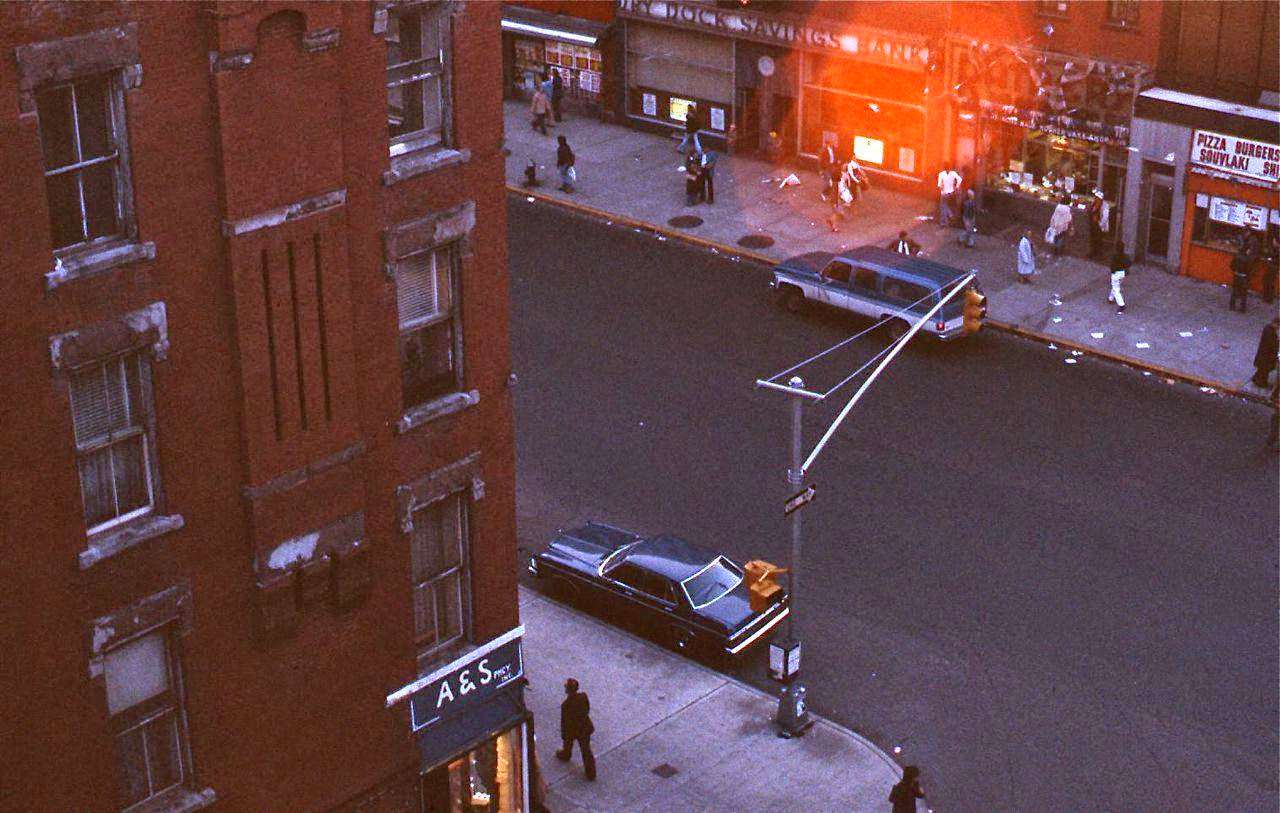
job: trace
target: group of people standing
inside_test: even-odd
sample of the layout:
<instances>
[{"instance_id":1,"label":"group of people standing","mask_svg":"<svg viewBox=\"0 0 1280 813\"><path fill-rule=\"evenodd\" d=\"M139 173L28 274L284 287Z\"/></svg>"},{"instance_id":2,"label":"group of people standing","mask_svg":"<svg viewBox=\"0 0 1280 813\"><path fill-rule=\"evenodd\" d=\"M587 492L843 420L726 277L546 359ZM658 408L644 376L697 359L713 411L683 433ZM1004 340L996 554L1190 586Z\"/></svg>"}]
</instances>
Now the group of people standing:
<instances>
[{"instance_id":1,"label":"group of people standing","mask_svg":"<svg viewBox=\"0 0 1280 813\"><path fill-rule=\"evenodd\" d=\"M1231 262L1232 280L1229 309L1234 311L1238 308L1241 313L1246 312L1248 293L1253 276L1258 267L1262 265L1262 299L1269 304L1275 300L1277 276L1280 272L1280 244L1274 234L1269 235L1267 247L1264 253L1262 238L1251 229L1242 240L1238 249Z\"/></svg>"},{"instance_id":2,"label":"group of people standing","mask_svg":"<svg viewBox=\"0 0 1280 813\"><path fill-rule=\"evenodd\" d=\"M542 80L535 88L531 104L531 128L540 131L543 135L547 135L548 117L553 116L556 123L563 122L562 105L564 94L564 82L559 72L546 71L543 76ZM559 135L557 149L557 170L561 179L560 190L571 193L575 191L575 186L577 181L576 158L564 135ZM531 160L525 170L525 187L539 186L536 163Z\"/></svg>"},{"instance_id":3,"label":"group of people standing","mask_svg":"<svg viewBox=\"0 0 1280 813\"><path fill-rule=\"evenodd\" d=\"M827 220L828 226L832 232L839 232L839 223L871 187L870 178L854 157L842 165L836 156L835 145L829 141L822 148L819 172L821 181L820 186L820 195L822 200L831 204L833 210Z\"/></svg>"}]
</instances>

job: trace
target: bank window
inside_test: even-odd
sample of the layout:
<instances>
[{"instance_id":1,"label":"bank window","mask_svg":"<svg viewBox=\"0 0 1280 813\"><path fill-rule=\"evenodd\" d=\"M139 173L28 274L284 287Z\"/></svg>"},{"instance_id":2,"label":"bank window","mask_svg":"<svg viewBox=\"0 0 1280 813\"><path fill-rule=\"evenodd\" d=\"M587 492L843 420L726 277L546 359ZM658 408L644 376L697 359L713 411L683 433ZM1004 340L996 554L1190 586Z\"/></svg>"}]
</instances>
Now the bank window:
<instances>
[{"instance_id":1,"label":"bank window","mask_svg":"<svg viewBox=\"0 0 1280 813\"><path fill-rule=\"evenodd\" d=\"M415 640L420 656L431 655L465 639L469 628L469 568L468 513L465 492L459 491L415 511L411 539L411 558Z\"/></svg>"},{"instance_id":2,"label":"bank window","mask_svg":"<svg viewBox=\"0 0 1280 813\"><path fill-rule=\"evenodd\" d=\"M116 759L119 806L125 808L159 797L182 786L188 773L185 713L179 664L172 651L166 630L162 628L110 650L104 657L105 686Z\"/></svg>"},{"instance_id":3,"label":"bank window","mask_svg":"<svg viewBox=\"0 0 1280 813\"><path fill-rule=\"evenodd\" d=\"M387 54L388 130L390 139L390 152L393 157L415 149L447 143L449 139L449 126L446 99L448 90L447 71L450 43L447 4L394 10L388 15Z\"/></svg>"},{"instance_id":4,"label":"bank window","mask_svg":"<svg viewBox=\"0 0 1280 813\"><path fill-rule=\"evenodd\" d=\"M81 78L42 89L35 93L50 219L52 243L55 251L123 235L129 185L125 176L123 84L118 73Z\"/></svg>"},{"instance_id":5,"label":"bank window","mask_svg":"<svg viewBox=\"0 0 1280 813\"><path fill-rule=\"evenodd\" d=\"M456 306L456 249L450 245L414 254L397 262L395 272L397 299L403 406L407 409L459 390L460 383L461 326L460 311Z\"/></svg>"},{"instance_id":6,"label":"bank window","mask_svg":"<svg viewBox=\"0 0 1280 813\"><path fill-rule=\"evenodd\" d=\"M157 482L154 445L150 427L150 367L147 354L136 350L73 371L70 381L70 402L84 519L90 535L150 513L154 507Z\"/></svg>"},{"instance_id":7,"label":"bank window","mask_svg":"<svg viewBox=\"0 0 1280 813\"><path fill-rule=\"evenodd\" d=\"M1068 0L1037 0L1036 5L1036 13L1046 16L1063 17L1067 16L1068 10Z\"/></svg>"},{"instance_id":8,"label":"bank window","mask_svg":"<svg viewBox=\"0 0 1280 813\"><path fill-rule=\"evenodd\" d=\"M1196 195L1192 227L1192 242L1224 251L1238 251L1251 234L1261 243L1265 239L1267 228L1274 232L1277 228L1276 224L1269 224L1272 214L1267 208L1231 199L1200 193Z\"/></svg>"},{"instance_id":9,"label":"bank window","mask_svg":"<svg viewBox=\"0 0 1280 813\"><path fill-rule=\"evenodd\" d=\"M1108 0L1106 5L1107 23L1111 25L1125 27L1135 26L1139 19L1139 0Z\"/></svg>"}]
</instances>

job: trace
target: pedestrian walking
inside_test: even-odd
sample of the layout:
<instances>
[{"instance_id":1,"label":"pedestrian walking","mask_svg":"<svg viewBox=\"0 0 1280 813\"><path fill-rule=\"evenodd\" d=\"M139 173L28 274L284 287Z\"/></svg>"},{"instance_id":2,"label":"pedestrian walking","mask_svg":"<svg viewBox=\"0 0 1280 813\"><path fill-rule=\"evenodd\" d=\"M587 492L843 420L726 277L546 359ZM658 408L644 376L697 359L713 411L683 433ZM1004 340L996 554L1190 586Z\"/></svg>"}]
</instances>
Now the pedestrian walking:
<instances>
[{"instance_id":1,"label":"pedestrian walking","mask_svg":"<svg viewBox=\"0 0 1280 813\"><path fill-rule=\"evenodd\" d=\"M965 192L961 213L964 232L960 242L966 247L973 248L976 242L977 226L977 203L974 190L970 189Z\"/></svg>"},{"instance_id":2,"label":"pedestrian walking","mask_svg":"<svg viewBox=\"0 0 1280 813\"><path fill-rule=\"evenodd\" d=\"M1276 294L1277 283L1280 278L1280 236L1273 232L1268 237L1263 266L1262 293L1263 301L1269 304L1274 302Z\"/></svg>"},{"instance_id":3,"label":"pedestrian walking","mask_svg":"<svg viewBox=\"0 0 1280 813\"><path fill-rule=\"evenodd\" d=\"M866 172L855 159L851 159L845 167L845 171L848 175L850 179L850 187L855 202L860 201L863 196L870 190L871 186L870 179Z\"/></svg>"},{"instance_id":4,"label":"pedestrian walking","mask_svg":"<svg viewBox=\"0 0 1280 813\"><path fill-rule=\"evenodd\" d=\"M701 170L700 161L696 152L690 151L687 156L683 167L685 180L686 206L692 206L696 204L701 190Z\"/></svg>"},{"instance_id":5,"label":"pedestrian walking","mask_svg":"<svg viewBox=\"0 0 1280 813\"><path fill-rule=\"evenodd\" d=\"M563 748L556 752L556 757L562 761L570 761L572 754L573 743L577 743L582 756L586 779L593 782L596 778L596 768L595 761L590 745L590 738L595 729L589 715L590 708L589 699L586 693L579 691L579 684L576 679L570 678L565 683L566 699L562 702L560 725Z\"/></svg>"},{"instance_id":6,"label":"pedestrian walking","mask_svg":"<svg viewBox=\"0 0 1280 813\"><path fill-rule=\"evenodd\" d=\"M714 173L717 156L714 151L709 150L702 153L699 160L700 172L700 178L699 199L709 204L714 204Z\"/></svg>"},{"instance_id":7,"label":"pedestrian walking","mask_svg":"<svg viewBox=\"0 0 1280 813\"><path fill-rule=\"evenodd\" d=\"M564 95L564 82L560 72L557 70L552 72L551 83L550 100L555 122L559 123L562 122L562 112L561 107Z\"/></svg>"},{"instance_id":8,"label":"pedestrian walking","mask_svg":"<svg viewBox=\"0 0 1280 813\"><path fill-rule=\"evenodd\" d=\"M532 118L531 128L540 131L543 135L547 135L547 129L546 120L551 108L548 96L540 84L535 90L532 98L531 107Z\"/></svg>"},{"instance_id":9,"label":"pedestrian walking","mask_svg":"<svg viewBox=\"0 0 1280 813\"><path fill-rule=\"evenodd\" d=\"M1272 409L1270 428L1267 440L1267 445L1270 450L1274 452L1280 452L1280 379L1271 391L1270 398Z\"/></svg>"},{"instance_id":10,"label":"pedestrian walking","mask_svg":"<svg viewBox=\"0 0 1280 813\"><path fill-rule=\"evenodd\" d=\"M1280 343L1278 343L1277 334L1280 327L1280 316L1273 319L1262 328L1253 362L1255 369L1255 373L1252 378L1252 383L1256 386L1264 389L1268 386L1270 374L1277 366L1277 355L1280 350Z\"/></svg>"},{"instance_id":11,"label":"pedestrian walking","mask_svg":"<svg viewBox=\"0 0 1280 813\"><path fill-rule=\"evenodd\" d=\"M832 205L832 211L827 220L828 226L832 232L839 232L839 221L843 219L854 201L854 196L852 188L853 181L847 172L842 172L837 183L836 193Z\"/></svg>"},{"instance_id":12,"label":"pedestrian walking","mask_svg":"<svg viewBox=\"0 0 1280 813\"><path fill-rule=\"evenodd\" d=\"M939 191L939 223L944 226L950 226L954 217L955 199L962 185L962 176L953 168L945 168L937 175L937 187Z\"/></svg>"},{"instance_id":13,"label":"pedestrian walking","mask_svg":"<svg viewBox=\"0 0 1280 813\"><path fill-rule=\"evenodd\" d=\"M1111 259L1110 266L1110 288L1107 301L1117 305L1117 314L1123 314L1126 307L1121 285L1131 265L1131 259L1125 251L1123 243L1118 243Z\"/></svg>"},{"instance_id":14,"label":"pedestrian walking","mask_svg":"<svg viewBox=\"0 0 1280 813\"><path fill-rule=\"evenodd\" d=\"M831 196L836 190L836 182L839 172L834 143L829 140L824 143L820 155L821 199L825 202L829 201Z\"/></svg>"},{"instance_id":15,"label":"pedestrian walking","mask_svg":"<svg viewBox=\"0 0 1280 813\"><path fill-rule=\"evenodd\" d=\"M916 800L926 797L919 780L920 770L915 766L905 766L901 780L893 786L888 798L892 805L892 813L916 813Z\"/></svg>"},{"instance_id":16,"label":"pedestrian walking","mask_svg":"<svg viewBox=\"0 0 1280 813\"><path fill-rule=\"evenodd\" d=\"M1018 282L1028 285L1036 271L1034 249L1031 238L1031 232L1028 228L1024 230L1018 245L1017 254L1017 266Z\"/></svg>"},{"instance_id":17,"label":"pedestrian walking","mask_svg":"<svg viewBox=\"0 0 1280 813\"><path fill-rule=\"evenodd\" d=\"M1229 310L1236 311L1236 304L1239 303L1239 311L1244 314L1247 309L1248 290L1251 268L1253 261L1248 250L1249 246L1245 243L1236 253L1231 262L1232 280Z\"/></svg>"},{"instance_id":18,"label":"pedestrian walking","mask_svg":"<svg viewBox=\"0 0 1280 813\"><path fill-rule=\"evenodd\" d=\"M701 154L701 147L699 142L698 133L700 126L700 111L696 104L691 104L686 111L684 136L677 147L677 152L684 153L691 148Z\"/></svg>"},{"instance_id":19,"label":"pedestrian walking","mask_svg":"<svg viewBox=\"0 0 1280 813\"><path fill-rule=\"evenodd\" d=\"M1088 219L1089 258L1093 259L1097 257L1102 249L1105 233L1103 223L1104 194L1100 189L1095 189L1086 208Z\"/></svg>"},{"instance_id":20,"label":"pedestrian walking","mask_svg":"<svg viewBox=\"0 0 1280 813\"><path fill-rule=\"evenodd\" d=\"M917 243L909 239L907 232L904 230L899 232L898 239L888 247L897 253L907 256L915 256L921 254L921 246Z\"/></svg>"},{"instance_id":21,"label":"pedestrian walking","mask_svg":"<svg viewBox=\"0 0 1280 813\"><path fill-rule=\"evenodd\" d=\"M564 135L559 135L558 139L557 156L557 166L562 182L559 190L570 193L575 192L576 176L576 171L575 167L576 157L569 145Z\"/></svg>"},{"instance_id":22,"label":"pedestrian walking","mask_svg":"<svg viewBox=\"0 0 1280 813\"><path fill-rule=\"evenodd\" d=\"M1065 196L1060 199L1051 216L1051 220L1045 235L1046 242L1052 245L1054 256L1061 256L1065 246L1066 239L1072 229L1072 212Z\"/></svg>"}]
</instances>

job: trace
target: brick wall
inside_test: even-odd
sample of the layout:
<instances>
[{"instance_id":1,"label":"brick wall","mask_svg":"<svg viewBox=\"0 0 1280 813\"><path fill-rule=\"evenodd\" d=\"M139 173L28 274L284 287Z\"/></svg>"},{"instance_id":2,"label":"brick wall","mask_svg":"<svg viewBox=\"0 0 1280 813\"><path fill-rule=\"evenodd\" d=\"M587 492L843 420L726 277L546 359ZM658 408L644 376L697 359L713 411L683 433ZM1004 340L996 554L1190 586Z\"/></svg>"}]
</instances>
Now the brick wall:
<instances>
[{"instance_id":1,"label":"brick wall","mask_svg":"<svg viewBox=\"0 0 1280 813\"><path fill-rule=\"evenodd\" d=\"M114 808L115 767L102 680L91 675L95 621L182 582L190 588L190 628L176 643L184 673L195 789L212 788L224 810L326 809L386 785L415 761L416 750L400 712L383 709L385 694L415 676L409 549L398 519L397 488L478 451L485 495L472 506L474 639L484 641L516 623L513 438L509 395L505 215L502 175L498 3L458 4L454 18L455 136L465 160L387 185L385 45L370 4L208 3L165 4L13 3L0 10L0 169L9 182L0 203L5 235L0 352L8 390L0 402L0 538L5 541L0 626L5 691L0 694L1 809L109 810ZM23 110L23 74L12 54L19 48L128 24L137 23L141 81L124 94L139 240L154 243L155 255L49 288L51 239L37 116ZM83 568L85 536L66 385L51 365L50 336L113 320L156 301L165 303L169 349L153 366L156 440L166 513L182 516L182 525ZM384 272L383 231L392 225L473 200L476 222L461 269L466 390L478 390L479 403L402 433L395 287ZM359 514L360 553L352 554L344 526L320 534L329 558L283 575L263 572L273 545ZM339 189L343 202L237 234L227 226ZM348 579L365 574L368 596L349 609L332 606L333 571ZM289 621L263 636L263 607ZM278 342L269 350L263 322L270 311Z\"/></svg>"}]
</instances>

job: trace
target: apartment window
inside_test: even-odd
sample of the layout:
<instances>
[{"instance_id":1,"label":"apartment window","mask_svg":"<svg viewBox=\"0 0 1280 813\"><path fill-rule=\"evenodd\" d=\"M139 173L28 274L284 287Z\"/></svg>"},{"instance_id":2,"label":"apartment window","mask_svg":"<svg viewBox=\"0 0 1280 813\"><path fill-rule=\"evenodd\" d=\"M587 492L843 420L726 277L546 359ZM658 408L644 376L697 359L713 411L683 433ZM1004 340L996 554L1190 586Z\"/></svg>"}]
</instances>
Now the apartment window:
<instances>
[{"instance_id":1,"label":"apartment window","mask_svg":"<svg viewBox=\"0 0 1280 813\"><path fill-rule=\"evenodd\" d=\"M1139 0L1107 0L1107 22L1111 25L1126 27L1137 25L1139 18Z\"/></svg>"},{"instance_id":2,"label":"apartment window","mask_svg":"<svg viewBox=\"0 0 1280 813\"><path fill-rule=\"evenodd\" d=\"M150 367L147 353L134 350L73 370L70 377L70 395L76 453L86 526L90 535L152 512L155 503L156 481L154 445L150 430Z\"/></svg>"},{"instance_id":3,"label":"apartment window","mask_svg":"<svg viewBox=\"0 0 1280 813\"><path fill-rule=\"evenodd\" d=\"M469 626L469 588L467 508L465 491L458 491L414 511L411 538L412 573L415 639L420 655L435 653L465 639Z\"/></svg>"},{"instance_id":4,"label":"apartment window","mask_svg":"<svg viewBox=\"0 0 1280 813\"><path fill-rule=\"evenodd\" d=\"M122 197L127 187L122 178L123 87L118 74L102 74L44 88L35 92L54 249L62 249L120 235L123 231Z\"/></svg>"},{"instance_id":5,"label":"apartment window","mask_svg":"<svg viewBox=\"0 0 1280 813\"><path fill-rule=\"evenodd\" d=\"M449 127L447 106L448 84L446 73L449 51L449 19L445 3L428 6L413 6L390 11L387 21L387 65L388 123L391 155L395 156L420 148L445 144L449 141Z\"/></svg>"},{"instance_id":6,"label":"apartment window","mask_svg":"<svg viewBox=\"0 0 1280 813\"><path fill-rule=\"evenodd\" d=\"M1037 0L1036 5L1036 9L1037 13L1045 16L1062 17L1067 16L1068 8L1068 0Z\"/></svg>"},{"instance_id":7,"label":"apartment window","mask_svg":"<svg viewBox=\"0 0 1280 813\"><path fill-rule=\"evenodd\" d=\"M456 306L456 249L450 245L415 253L396 262L395 271L400 338L403 402L406 409L459 390L460 382L459 370L460 338L459 310Z\"/></svg>"},{"instance_id":8,"label":"apartment window","mask_svg":"<svg viewBox=\"0 0 1280 813\"><path fill-rule=\"evenodd\" d=\"M103 660L107 703L116 754L119 800L121 808L128 808L182 786L186 772L187 755L181 677L165 627L131 640L107 652Z\"/></svg>"}]
</instances>

